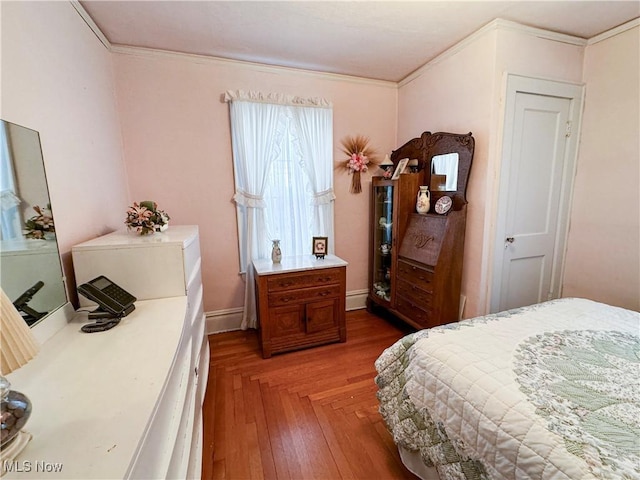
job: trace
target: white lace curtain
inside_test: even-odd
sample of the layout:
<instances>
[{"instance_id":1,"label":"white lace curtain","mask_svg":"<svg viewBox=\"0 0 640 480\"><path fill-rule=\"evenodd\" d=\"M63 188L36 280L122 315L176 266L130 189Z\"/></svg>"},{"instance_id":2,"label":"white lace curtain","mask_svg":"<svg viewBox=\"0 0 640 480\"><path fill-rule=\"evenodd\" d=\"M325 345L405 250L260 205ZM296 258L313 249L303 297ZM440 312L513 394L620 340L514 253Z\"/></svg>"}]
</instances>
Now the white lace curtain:
<instances>
[{"instance_id":1,"label":"white lace curtain","mask_svg":"<svg viewBox=\"0 0 640 480\"><path fill-rule=\"evenodd\" d=\"M279 224L297 224L298 216L304 224L304 212L290 213L274 208L268 210L269 225L265 222L268 205L265 199L265 188L285 188L281 185L273 185L270 176L274 163L285 157L297 161L304 173L304 183L310 191L306 194L309 203L313 235L329 237L329 254L334 251L333 203L335 196L333 192L332 127L332 111L330 103L322 99L303 99L299 97L279 95L264 95L258 92L229 91L225 95L225 101L230 103L231 130L236 193L234 199L237 209L241 268L246 274L244 310L241 328L257 328L257 317L253 270L250 265L254 259L270 257L270 241ZM311 241L304 241L304 234L301 239L288 243L284 255L296 255L311 254ZM290 196L295 189L304 195L300 180L291 180L289 184L290 188L282 192Z\"/></svg>"}]
</instances>

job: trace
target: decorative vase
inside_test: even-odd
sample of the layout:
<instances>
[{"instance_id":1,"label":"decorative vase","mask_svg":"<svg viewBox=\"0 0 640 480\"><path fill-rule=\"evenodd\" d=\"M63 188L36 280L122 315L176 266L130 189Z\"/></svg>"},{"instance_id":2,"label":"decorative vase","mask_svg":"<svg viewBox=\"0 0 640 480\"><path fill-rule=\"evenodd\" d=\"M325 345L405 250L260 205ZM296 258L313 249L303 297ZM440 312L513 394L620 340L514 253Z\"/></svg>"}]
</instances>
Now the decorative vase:
<instances>
[{"instance_id":1,"label":"decorative vase","mask_svg":"<svg viewBox=\"0 0 640 480\"><path fill-rule=\"evenodd\" d=\"M280 240L276 239L277 240L272 240L273 243L271 256L273 264L279 264L281 261L282 256L281 251L279 244Z\"/></svg>"},{"instance_id":2,"label":"decorative vase","mask_svg":"<svg viewBox=\"0 0 640 480\"><path fill-rule=\"evenodd\" d=\"M430 194L428 186L419 186L419 191L417 195L416 209L417 213L422 214L426 214L430 209Z\"/></svg>"}]
</instances>

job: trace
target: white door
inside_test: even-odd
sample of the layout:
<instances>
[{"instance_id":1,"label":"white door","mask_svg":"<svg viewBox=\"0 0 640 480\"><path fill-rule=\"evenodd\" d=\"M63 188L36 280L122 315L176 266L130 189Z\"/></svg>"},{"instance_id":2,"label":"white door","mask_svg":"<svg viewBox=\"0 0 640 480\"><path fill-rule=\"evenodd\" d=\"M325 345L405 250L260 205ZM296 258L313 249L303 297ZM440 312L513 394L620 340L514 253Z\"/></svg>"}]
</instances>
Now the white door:
<instances>
[{"instance_id":1,"label":"white door","mask_svg":"<svg viewBox=\"0 0 640 480\"><path fill-rule=\"evenodd\" d=\"M533 304L560 296L560 292L570 194L573 177L578 135L572 131L572 125L578 125L581 110L582 88L578 86L514 76L510 76L507 83L505 122L501 168L491 302L492 312Z\"/></svg>"}]
</instances>

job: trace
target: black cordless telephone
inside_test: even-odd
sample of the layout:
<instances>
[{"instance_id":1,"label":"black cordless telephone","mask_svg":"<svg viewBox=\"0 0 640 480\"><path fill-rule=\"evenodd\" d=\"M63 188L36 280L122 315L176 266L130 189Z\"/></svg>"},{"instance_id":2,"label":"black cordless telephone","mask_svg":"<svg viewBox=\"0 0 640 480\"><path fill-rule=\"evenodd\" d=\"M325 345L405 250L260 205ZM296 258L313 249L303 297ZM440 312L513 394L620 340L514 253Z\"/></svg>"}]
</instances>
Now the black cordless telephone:
<instances>
[{"instance_id":1,"label":"black cordless telephone","mask_svg":"<svg viewBox=\"0 0 640 480\"><path fill-rule=\"evenodd\" d=\"M83 326L82 330L86 332L104 331L113 327L119 323L120 319L132 312L135 308L134 302L137 300L135 296L126 291L104 276L100 276L87 283L78 286L78 292L87 298L96 302L99 306L97 310L89 313L89 319L97 320L96 323Z\"/></svg>"}]
</instances>

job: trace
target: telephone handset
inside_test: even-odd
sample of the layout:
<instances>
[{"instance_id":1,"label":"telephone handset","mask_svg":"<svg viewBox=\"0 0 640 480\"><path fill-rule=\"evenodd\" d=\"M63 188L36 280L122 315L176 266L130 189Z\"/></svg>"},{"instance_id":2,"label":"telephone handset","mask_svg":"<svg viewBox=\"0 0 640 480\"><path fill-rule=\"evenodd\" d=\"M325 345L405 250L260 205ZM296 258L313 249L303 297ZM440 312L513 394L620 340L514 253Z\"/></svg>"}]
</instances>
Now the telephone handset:
<instances>
[{"instance_id":1,"label":"telephone handset","mask_svg":"<svg viewBox=\"0 0 640 480\"><path fill-rule=\"evenodd\" d=\"M126 291L104 276L100 276L87 283L78 286L78 292L89 299L96 302L99 306L97 310L89 313L89 319L104 319L92 325L85 325L82 331L103 331L116 325L122 317L126 316L135 309L134 302L138 299L134 296ZM100 329L85 329L85 327L99 326L103 327Z\"/></svg>"}]
</instances>

